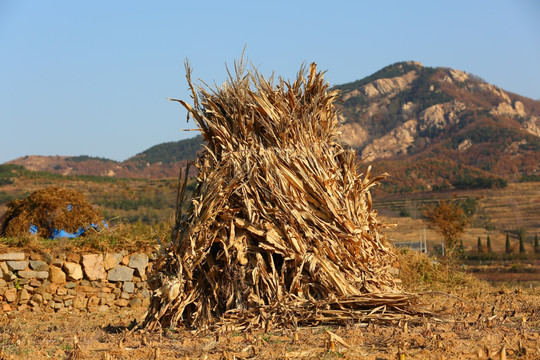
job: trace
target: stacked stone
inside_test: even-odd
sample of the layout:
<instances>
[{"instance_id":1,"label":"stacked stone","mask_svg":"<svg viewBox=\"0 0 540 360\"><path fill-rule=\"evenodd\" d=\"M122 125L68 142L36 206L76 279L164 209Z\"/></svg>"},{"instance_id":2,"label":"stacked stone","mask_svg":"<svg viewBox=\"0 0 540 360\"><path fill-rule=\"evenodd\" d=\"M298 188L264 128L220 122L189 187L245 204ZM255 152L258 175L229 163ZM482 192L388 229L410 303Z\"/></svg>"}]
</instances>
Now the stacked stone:
<instances>
[{"instance_id":1,"label":"stacked stone","mask_svg":"<svg viewBox=\"0 0 540 360\"><path fill-rule=\"evenodd\" d=\"M98 254L84 254L68 253L53 257L49 254L28 254L21 252L12 252L0 255L0 311L4 312L28 310L53 312L72 311L102 312L125 307L134 307L149 306L150 294L147 283L147 274L151 269L155 255L142 253L127 254L127 252Z\"/></svg>"}]
</instances>

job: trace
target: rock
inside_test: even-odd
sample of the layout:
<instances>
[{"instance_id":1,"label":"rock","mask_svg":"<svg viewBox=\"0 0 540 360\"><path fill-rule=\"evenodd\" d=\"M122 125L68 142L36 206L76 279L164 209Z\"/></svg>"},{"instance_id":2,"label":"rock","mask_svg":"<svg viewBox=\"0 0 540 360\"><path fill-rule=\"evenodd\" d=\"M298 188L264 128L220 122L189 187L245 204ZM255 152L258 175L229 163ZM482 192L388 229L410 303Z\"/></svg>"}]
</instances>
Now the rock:
<instances>
[{"instance_id":1,"label":"rock","mask_svg":"<svg viewBox=\"0 0 540 360\"><path fill-rule=\"evenodd\" d=\"M148 256L144 253L140 253L136 254L132 254L130 257L129 263L128 265L129 267L137 269L139 276L141 276L145 274L145 270L149 260Z\"/></svg>"},{"instance_id":2,"label":"rock","mask_svg":"<svg viewBox=\"0 0 540 360\"><path fill-rule=\"evenodd\" d=\"M142 304L142 300L139 298L134 298L129 301L129 306L132 307L140 307Z\"/></svg>"},{"instance_id":3,"label":"rock","mask_svg":"<svg viewBox=\"0 0 540 360\"><path fill-rule=\"evenodd\" d=\"M95 288L90 286L84 286L81 285L77 286L73 289L78 293L82 293L92 295L97 293L98 291L99 290Z\"/></svg>"},{"instance_id":4,"label":"rock","mask_svg":"<svg viewBox=\"0 0 540 360\"><path fill-rule=\"evenodd\" d=\"M113 254L107 253L106 255L105 253L104 263L104 267L107 271L119 265L123 258L123 255L119 253L115 253Z\"/></svg>"},{"instance_id":5,"label":"rock","mask_svg":"<svg viewBox=\"0 0 540 360\"><path fill-rule=\"evenodd\" d=\"M56 292L57 295L62 296L67 295L67 289L64 287L59 287Z\"/></svg>"},{"instance_id":6,"label":"rock","mask_svg":"<svg viewBox=\"0 0 540 360\"><path fill-rule=\"evenodd\" d=\"M20 252L10 252L12 253L0 254L0 261L17 261L24 260L25 258L25 254Z\"/></svg>"},{"instance_id":7,"label":"rock","mask_svg":"<svg viewBox=\"0 0 540 360\"><path fill-rule=\"evenodd\" d=\"M44 298L43 297L41 294L34 294L31 298L32 301L39 304L42 303Z\"/></svg>"},{"instance_id":8,"label":"rock","mask_svg":"<svg viewBox=\"0 0 540 360\"><path fill-rule=\"evenodd\" d=\"M88 301L89 300L85 298L80 296L78 296L73 299L73 307L77 309L84 308L86 308Z\"/></svg>"},{"instance_id":9,"label":"rock","mask_svg":"<svg viewBox=\"0 0 540 360\"><path fill-rule=\"evenodd\" d=\"M72 289L76 287L77 285L73 282L68 282L65 286L65 288L70 289Z\"/></svg>"},{"instance_id":10,"label":"rock","mask_svg":"<svg viewBox=\"0 0 540 360\"><path fill-rule=\"evenodd\" d=\"M52 260L51 265L57 266L57 267L61 268L63 266L64 260L59 258L56 258Z\"/></svg>"},{"instance_id":11,"label":"rock","mask_svg":"<svg viewBox=\"0 0 540 360\"><path fill-rule=\"evenodd\" d=\"M106 278L107 274L104 268L103 259L103 254L88 254L82 256L82 263L86 277L90 280L101 280Z\"/></svg>"},{"instance_id":12,"label":"rock","mask_svg":"<svg viewBox=\"0 0 540 360\"><path fill-rule=\"evenodd\" d=\"M52 263L53 257L48 253L44 253L43 255L42 253L42 258L46 263L50 265Z\"/></svg>"},{"instance_id":13,"label":"rock","mask_svg":"<svg viewBox=\"0 0 540 360\"><path fill-rule=\"evenodd\" d=\"M73 300L71 299L67 299L69 300L65 300L64 303L65 307L71 307L73 304Z\"/></svg>"},{"instance_id":14,"label":"rock","mask_svg":"<svg viewBox=\"0 0 540 360\"><path fill-rule=\"evenodd\" d=\"M4 293L4 297L7 302L12 303L10 302L15 302L17 298L17 289L13 288L8 290Z\"/></svg>"},{"instance_id":15,"label":"rock","mask_svg":"<svg viewBox=\"0 0 540 360\"><path fill-rule=\"evenodd\" d=\"M80 263L81 257L81 255L76 253L68 253L66 256L66 261L76 263Z\"/></svg>"},{"instance_id":16,"label":"rock","mask_svg":"<svg viewBox=\"0 0 540 360\"><path fill-rule=\"evenodd\" d=\"M529 120L524 121L522 125L525 130L526 131L535 136L540 137L540 121L537 117L531 116Z\"/></svg>"},{"instance_id":17,"label":"rock","mask_svg":"<svg viewBox=\"0 0 540 360\"><path fill-rule=\"evenodd\" d=\"M18 274L19 277L29 279L33 279L37 278L37 272L32 270L22 270L24 271L19 271Z\"/></svg>"},{"instance_id":18,"label":"rock","mask_svg":"<svg viewBox=\"0 0 540 360\"><path fill-rule=\"evenodd\" d=\"M27 301L30 299L30 295L27 290L23 288L20 292L19 295L19 300L20 302Z\"/></svg>"},{"instance_id":19,"label":"rock","mask_svg":"<svg viewBox=\"0 0 540 360\"><path fill-rule=\"evenodd\" d=\"M35 274L36 278L41 279L47 279L49 276L49 272L47 271L36 271Z\"/></svg>"},{"instance_id":20,"label":"rock","mask_svg":"<svg viewBox=\"0 0 540 360\"><path fill-rule=\"evenodd\" d=\"M123 291L127 292L128 293L133 293L135 286L133 282L129 282L128 281L124 282L122 287Z\"/></svg>"},{"instance_id":21,"label":"rock","mask_svg":"<svg viewBox=\"0 0 540 360\"><path fill-rule=\"evenodd\" d=\"M47 271L49 266L48 265L46 262L39 260L31 260L30 263L30 268L36 271Z\"/></svg>"},{"instance_id":22,"label":"rock","mask_svg":"<svg viewBox=\"0 0 540 360\"><path fill-rule=\"evenodd\" d=\"M120 307L124 307L128 306L129 302L128 300L124 299L119 299L115 301L115 305Z\"/></svg>"},{"instance_id":23,"label":"rock","mask_svg":"<svg viewBox=\"0 0 540 360\"><path fill-rule=\"evenodd\" d=\"M50 280L52 284L62 284L66 282L66 274L59 267L51 265L49 269L49 280Z\"/></svg>"},{"instance_id":24,"label":"rock","mask_svg":"<svg viewBox=\"0 0 540 360\"><path fill-rule=\"evenodd\" d=\"M101 299L96 296L93 296L88 299L88 307L97 306L99 305L100 300Z\"/></svg>"},{"instance_id":25,"label":"rock","mask_svg":"<svg viewBox=\"0 0 540 360\"><path fill-rule=\"evenodd\" d=\"M470 139L464 139L458 146L458 150L460 151L464 151L468 149L472 146L472 143Z\"/></svg>"},{"instance_id":26,"label":"rock","mask_svg":"<svg viewBox=\"0 0 540 360\"><path fill-rule=\"evenodd\" d=\"M18 306L17 310L20 312L25 311L27 308L27 304L25 303L26 304L22 304Z\"/></svg>"},{"instance_id":27,"label":"rock","mask_svg":"<svg viewBox=\"0 0 540 360\"><path fill-rule=\"evenodd\" d=\"M470 77L464 72L459 70L449 69L450 76L451 76L454 81L459 82L465 82Z\"/></svg>"},{"instance_id":28,"label":"rock","mask_svg":"<svg viewBox=\"0 0 540 360\"><path fill-rule=\"evenodd\" d=\"M417 72L413 70L401 76L390 78L385 78L376 80L371 82L367 84L361 88L362 93L369 98L373 98L379 96L387 94L392 94L406 89L417 77Z\"/></svg>"},{"instance_id":29,"label":"rock","mask_svg":"<svg viewBox=\"0 0 540 360\"><path fill-rule=\"evenodd\" d=\"M2 279L3 279L8 282L13 280L16 278L11 272L8 268L6 262L2 262L4 261L0 262L0 267L2 274Z\"/></svg>"},{"instance_id":30,"label":"rock","mask_svg":"<svg viewBox=\"0 0 540 360\"><path fill-rule=\"evenodd\" d=\"M12 310L10 305L6 303L2 305L2 311L4 312L8 312Z\"/></svg>"},{"instance_id":31,"label":"rock","mask_svg":"<svg viewBox=\"0 0 540 360\"><path fill-rule=\"evenodd\" d=\"M92 281L91 284L92 287L99 288L99 289L103 287L105 285L100 281Z\"/></svg>"},{"instance_id":32,"label":"rock","mask_svg":"<svg viewBox=\"0 0 540 360\"><path fill-rule=\"evenodd\" d=\"M82 267L78 263L70 262L65 262L63 266L63 267L67 274L67 279L75 281L79 280L83 278L83 274Z\"/></svg>"},{"instance_id":33,"label":"rock","mask_svg":"<svg viewBox=\"0 0 540 360\"><path fill-rule=\"evenodd\" d=\"M60 309L64 308L64 306L63 302L55 302L52 304L52 308L56 310L60 310Z\"/></svg>"},{"instance_id":34,"label":"rock","mask_svg":"<svg viewBox=\"0 0 540 360\"><path fill-rule=\"evenodd\" d=\"M10 270L13 271L19 271L24 270L28 267L28 263L30 263L26 260L21 260L19 261L7 261L7 265Z\"/></svg>"},{"instance_id":35,"label":"rock","mask_svg":"<svg viewBox=\"0 0 540 360\"><path fill-rule=\"evenodd\" d=\"M360 147L365 144L365 143L369 138L369 134L367 130L361 125L357 123L346 123L339 128L342 133L341 139L348 144L355 147Z\"/></svg>"},{"instance_id":36,"label":"rock","mask_svg":"<svg viewBox=\"0 0 540 360\"><path fill-rule=\"evenodd\" d=\"M98 311L101 312L107 312L109 310L109 306L107 305L102 305L98 306Z\"/></svg>"},{"instance_id":37,"label":"rock","mask_svg":"<svg viewBox=\"0 0 540 360\"><path fill-rule=\"evenodd\" d=\"M366 146L362 152L362 157L373 156L369 159L381 158L387 158L400 153L407 154L407 149L414 141L417 131L416 129L417 125L417 120L409 120L380 138L373 140L373 142Z\"/></svg>"},{"instance_id":38,"label":"rock","mask_svg":"<svg viewBox=\"0 0 540 360\"><path fill-rule=\"evenodd\" d=\"M150 293L147 289L143 289L142 291L141 289L140 296L143 298L150 298Z\"/></svg>"},{"instance_id":39,"label":"rock","mask_svg":"<svg viewBox=\"0 0 540 360\"><path fill-rule=\"evenodd\" d=\"M134 269L124 266L117 266L109 271L108 273L107 280L112 282L119 281L131 281L133 277L133 275Z\"/></svg>"},{"instance_id":40,"label":"rock","mask_svg":"<svg viewBox=\"0 0 540 360\"><path fill-rule=\"evenodd\" d=\"M30 286L35 287L40 287L42 284L42 282L36 279L32 279L29 284ZM48 274L47 272L47 276L48 278Z\"/></svg>"}]
</instances>

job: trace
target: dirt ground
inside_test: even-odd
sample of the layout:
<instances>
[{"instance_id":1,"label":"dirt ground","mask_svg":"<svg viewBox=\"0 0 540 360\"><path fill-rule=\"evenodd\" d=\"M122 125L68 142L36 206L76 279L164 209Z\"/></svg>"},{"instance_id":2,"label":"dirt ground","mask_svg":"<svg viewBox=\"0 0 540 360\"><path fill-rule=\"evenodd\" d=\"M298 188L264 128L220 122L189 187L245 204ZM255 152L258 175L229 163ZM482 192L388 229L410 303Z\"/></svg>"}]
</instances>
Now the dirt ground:
<instances>
[{"instance_id":1,"label":"dirt ground","mask_svg":"<svg viewBox=\"0 0 540 360\"><path fill-rule=\"evenodd\" d=\"M408 322L400 321L386 324L368 323L353 323L340 327L319 326L312 328L287 329L270 332L237 333L233 332L195 334L186 330L170 330L160 333L128 332L130 323L142 319L144 310L127 309L118 313L38 313L32 312L4 314L0 320L0 359L193 359L471 359L511 359L515 358L540 359L540 288L524 289L497 286L479 290L476 294L447 294L440 292L428 293L421 296L423 303L440 314L431 318L421 318Z\"/></svg>"}]
</instances>

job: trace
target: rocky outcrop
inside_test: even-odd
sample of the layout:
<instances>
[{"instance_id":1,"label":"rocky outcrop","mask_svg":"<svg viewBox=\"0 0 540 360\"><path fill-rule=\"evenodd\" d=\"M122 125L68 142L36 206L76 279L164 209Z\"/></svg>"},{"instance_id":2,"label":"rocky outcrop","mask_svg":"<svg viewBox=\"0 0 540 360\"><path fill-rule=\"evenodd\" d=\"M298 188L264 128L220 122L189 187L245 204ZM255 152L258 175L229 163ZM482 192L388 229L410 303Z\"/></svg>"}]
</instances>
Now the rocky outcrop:
<instances>
[{"instance_id":1,"label":"rocky outcrop","mask_svg":"<svg viewBox=\"0 0 540 360\"><path fill-rule=\"evenodd\" d=\"M380 96L394 94L407 88L416 79L417 75L417 71L411 71L402 76L390 78L379 79L372 82L360 88L360 92L367 97L371 99Z\"/></svg>"},{"instance_id":2,"label":"rocky outcrop","mask_svg":"<svg viewBox=\"0 0 540 360\"><path fill-rule=\"evenodd\" d=\"M503 102L499 103L497 107L492 109L490 112L493 115L498 116L523 117L527 116L526 112L525 112L523 103L519 101L515 101L514 106L509 102Z\"/></svg>"},{"instance_id":3,"label":"rocky outcrop","mask_svg":"<svg viewBox=\"0 0 540 360\"><path fill-rule=\"evenodd\" d=\"M361 147L365 144L368 139L369 134L360 124L356 123L348 123L341 126L340 130L342 134L341 139L344 142L349 145L357 148Z\"/></svg>"},{"instance_id":4,"label":"rocky outcrop","mask_svg":"<svg viewBox=\"0 0 540 360\"><path fill-rule=\"evenodd\" d=\"M449 125L459 122L458 114L462 111L466 109L466 105L456 100L446 103L434 105L426 109L419 114L419 130L422 131L438 129L442 129Z\"/></svg>"},{"instance_id":5,"label":"rocky outcrop","mask_svg":"<svg viewBox=\"0 0 540 360\"><path fill-rule=\"evenodd\" d=\"M530 117L530 118L524 121L522 125L525 130L529 133L536 136L540 137L540 122L538 118L533 116Z\"/></svg>"},{"instance_id":6,"label":"rocky outcrop","mask_svg":"<svg viewBox=\"0 0 540 360\"><path fill-rule=\"evenodd\" d=\"M462 71L452 69L448 69L448 75L443 77L441 80L442 82L453 83L462 83L468 80L469 78L468 74Z\"/></svg>"},{"instance_id":7,"label":"rocky outcrop","mask_svg":"<svg viewBox=\"0 0 540 360\"><path fill-rule=\"evenodd\" d=\"M399 154L407 154L407 149L414 141L417 131L418 122L414 119L406 122L386 135L378 139L376 139L366 146L362 152L362 158L370 156L370 160L386 158Z\"/></svg>"},{"instance_id":8,"label":"rocky outcrop","mask_svg":"<svg viewBox=\"0 0 540 360\"><path fill-rule=\"evenodd\" d=\"M20 251L0 255L0 312L23 311L27 310L55 312L68 311L106 311L128 306L148 306L150 295L147 283L147 273L151 268L156 255L143 253L127 254L123 253L89 254L82 255L70 253L53 257L47 254L27 254ZM12 262L18 262L14 267Z\"/></svg>"},{"instance_id":9,"label":"rocky outcrop","mask_svg":"<svg viewBox=\"0 0 540 360\"><path fill-rule=\"evenodd\" d=\"M461 142L458 146L458 150L460 151L464 151L468 149L472 146L472 141L469 139L465 139L465 140Z\"/></svg>"},{"instance_id":10,"label":"rocky outcrop","mask_svg":"<svg viewBox=\"0 0 540 360\"><path fill-rule=\"evenodd\" d=\"M472 93L479 92L486 92L490 93L494 95L503 101L510 104L512 102L508 94L499 88L493 85L486 83L482 83L476 82L467 86L467 87Z\"/></svg>"}]
</instances>

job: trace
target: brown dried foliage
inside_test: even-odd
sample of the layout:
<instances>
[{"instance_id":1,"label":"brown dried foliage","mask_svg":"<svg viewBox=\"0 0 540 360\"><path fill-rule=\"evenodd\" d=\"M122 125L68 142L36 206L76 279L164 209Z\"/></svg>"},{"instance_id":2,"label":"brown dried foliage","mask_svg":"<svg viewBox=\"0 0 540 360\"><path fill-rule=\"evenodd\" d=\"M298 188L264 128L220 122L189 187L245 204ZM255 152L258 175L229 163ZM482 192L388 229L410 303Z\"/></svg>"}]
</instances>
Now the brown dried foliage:
<instances>
[{"instance_id":1,"label":"brown dried foliage","mask_svg":"<svg viewBox=\"0 0 540 360\"><path fill-rule=\"evenodd\" d=\"M92 224L101 224L104 219L102 215L88 203L84 196L79 192L74 190L56 187L48 187L34 192L24 199L12 201L8 205L8 209L3 217L4 219L0 231L1 235L7 237L14 237L28 235L29 231L31 225L36 225L39 229L36 235L43 238L49 238L52 234L52 229L62 229L68 232L74 232L82 227L86 228Z\"/></svg>"}]
</instances>

